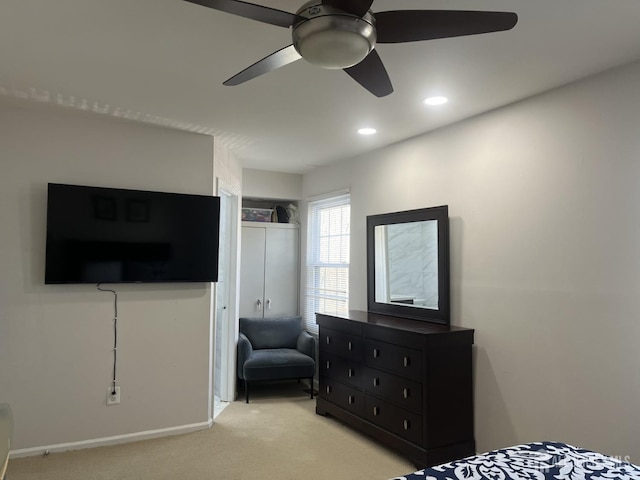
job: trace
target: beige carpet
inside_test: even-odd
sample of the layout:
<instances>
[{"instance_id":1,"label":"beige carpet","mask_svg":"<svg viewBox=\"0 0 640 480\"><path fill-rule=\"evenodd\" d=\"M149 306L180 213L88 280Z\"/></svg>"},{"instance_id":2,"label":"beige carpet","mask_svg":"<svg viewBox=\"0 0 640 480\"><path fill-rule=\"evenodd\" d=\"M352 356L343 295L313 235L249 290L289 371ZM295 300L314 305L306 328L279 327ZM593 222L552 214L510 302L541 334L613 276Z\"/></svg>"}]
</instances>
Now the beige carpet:
<instances>
[{"instance_id":1,"label":"beige carpet","mask_svg":"<svg viewBox=\"0 0 640 480\"><path fill-rule=\"evenodd\" d=\"M357 433L330 417L315 415L315 402L301 392L302 385L295 383L257 389L249 405L240 400L230 404L219 416L211 429L194 433L109 447L102 447L28 458L11 459L7 475L8 480L92 480L193 479L310 480L351 479L384 480L416 470L410 462Z\"/></svg>"}]
</instances>

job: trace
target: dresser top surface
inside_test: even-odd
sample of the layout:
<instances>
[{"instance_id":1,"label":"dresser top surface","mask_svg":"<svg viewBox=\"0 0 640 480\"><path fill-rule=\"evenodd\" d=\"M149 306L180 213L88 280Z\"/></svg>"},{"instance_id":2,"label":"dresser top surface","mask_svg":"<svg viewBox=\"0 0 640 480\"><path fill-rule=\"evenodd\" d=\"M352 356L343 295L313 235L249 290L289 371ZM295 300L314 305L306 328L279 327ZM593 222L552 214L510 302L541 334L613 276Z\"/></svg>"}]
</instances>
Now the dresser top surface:
<instances>
[{"instance_id":1,"label":"dresser top surface","mask_svg":"<svg viewBox=\"0 0 640 480\"><path fill-rule=\"evenodd\" d=\"M350 310L347 315L318 314L318 315L328 317L362 323L371 325L375 325L424 334L428 334L447 333L459 331L474 331L467 328L415 320L357 310Z\"/></svg>"}]
</instances>

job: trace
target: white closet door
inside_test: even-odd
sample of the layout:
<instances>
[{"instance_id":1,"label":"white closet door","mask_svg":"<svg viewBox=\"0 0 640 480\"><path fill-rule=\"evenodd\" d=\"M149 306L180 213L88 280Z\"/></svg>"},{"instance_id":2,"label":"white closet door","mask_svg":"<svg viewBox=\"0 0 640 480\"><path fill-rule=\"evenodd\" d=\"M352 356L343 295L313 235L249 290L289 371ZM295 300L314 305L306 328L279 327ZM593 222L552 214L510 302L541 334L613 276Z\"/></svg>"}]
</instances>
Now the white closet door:
<instances>
[{"instance_id":1,"label":"white closet door","mask_svg":"<svg viewBox=\"0 0 640 480\"><path fill-rule=\"evenodd\" d=\"M241 282L239 306L239 317L263 317L264 302L265 260L266 233L264 228L242 227L241 254Z\"/></svg>"},{"instance_id":2,"label":"white closet door","mask_svg":"<svg viewBox=\"0 0 640 480\"><path fill-rule=\"evenodd\" d=\"M270 317L299 315L299 237L297 229L285 228L269 228L266 233L265 282L264 298L265 304L264 317Z\"/></svg>"}]
</instances>

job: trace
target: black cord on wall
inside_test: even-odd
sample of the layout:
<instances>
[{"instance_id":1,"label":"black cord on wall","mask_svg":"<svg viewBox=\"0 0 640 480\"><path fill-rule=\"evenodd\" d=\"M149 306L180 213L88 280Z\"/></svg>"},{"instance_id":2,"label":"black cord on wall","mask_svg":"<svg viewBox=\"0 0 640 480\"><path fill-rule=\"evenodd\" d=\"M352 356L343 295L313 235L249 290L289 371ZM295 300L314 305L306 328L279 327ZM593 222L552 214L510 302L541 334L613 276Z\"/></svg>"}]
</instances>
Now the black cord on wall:
<instances>
[{"instance_id":1,"label":"black cord on wall","mask_svg":"<svg viewBox=\"0 0 640 480\"><path fill-rule=\"evenodd\" d=\"M113 369L112 392L115 396L116 392L116 378L117 356L117 323L118 319L117 302L117 291L110 289L105 289L100 287L101 283L98 283L96 287L99 291L110 292L114 294L114 320L113 324L114 328L114 345L113 352L114 356Z\"/></svg>"}]
</instances>

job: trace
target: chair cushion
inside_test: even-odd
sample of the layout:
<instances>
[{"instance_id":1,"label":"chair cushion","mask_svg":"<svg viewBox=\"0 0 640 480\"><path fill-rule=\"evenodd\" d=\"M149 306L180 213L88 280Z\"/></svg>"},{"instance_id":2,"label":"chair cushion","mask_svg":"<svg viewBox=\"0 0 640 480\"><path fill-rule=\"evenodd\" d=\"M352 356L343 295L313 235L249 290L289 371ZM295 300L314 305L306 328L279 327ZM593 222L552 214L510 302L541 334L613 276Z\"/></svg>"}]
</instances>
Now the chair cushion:
<instances>
[{"instance_id":1,"label":"chair cushion","mask_svg":"<svg viewBox=\"0 0 640 480\"><path fill-rule=\"evenodd\" d=\"M294 317L264 318L239 318L239 331L246 335L250 342L254 350L259 349L264 349L287 348L295 349L298 337L303 329L302 321L302 317L298 316Z\"/></svg>"},{"instance_id":2,"label":"chair cushion","mask_svg":"<svg viewBox=\"0 0 640 480\"><path fill-rule=\"evenodd\" d=\"M306 355L294 349L279 348L277 349L270 349L254 350L250 357L245 362L243 368L244 379L249 381L256 380L268 380L298 378L310 378L314 376L315 372L315 363L313 359Z\"/></svg>"}]
</instances>

